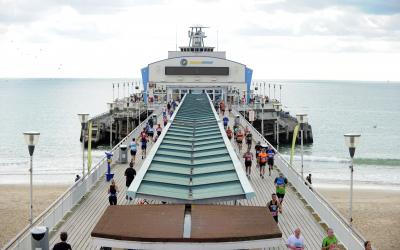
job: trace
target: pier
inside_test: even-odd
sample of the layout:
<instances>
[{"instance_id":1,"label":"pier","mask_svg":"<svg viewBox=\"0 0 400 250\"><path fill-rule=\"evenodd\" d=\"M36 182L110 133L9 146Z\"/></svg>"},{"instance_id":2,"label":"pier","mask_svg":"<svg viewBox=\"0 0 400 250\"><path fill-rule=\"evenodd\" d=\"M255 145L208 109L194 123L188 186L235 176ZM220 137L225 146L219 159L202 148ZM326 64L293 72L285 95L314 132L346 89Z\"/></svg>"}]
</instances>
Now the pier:
<instances>
[{"instance_id":1,"label":"pier","mask_svg":"<svg viewBox=\"0 0 400 250\"><path fill-rule=\"evenodd\" d=\"M272 172L272 176L261 179L254 165L250 180L256 197L249 199L242 199L218 202L216 204L232 206L265 206L270 199L270 194L276 191L272 181L280 171L288 178L290 184L287 190L283 207L283 212L279 217L279 222L278 226L282 233L282 237L278 246L271 248L267 247L264 249L286 249L285 241L296 227L300 227L305 240L306 249L318 249L324 236L326 227L330 227L334 229L342 248L354 250L362 249L363 237L353 228L346 221L322 196L305 185L303 179L287 161L278 153L275 158L276 169ZM93 244L91 237L91 232L108 206L107 193L109 182L106 182L104 175L106 171L106 160L104 159L93 168L91 172L75 184L51 206L32 222L34 226L43 225L48 227L50 232L50 242L51 246L57 242L59 233L66 230L69 234L69 242L74 249L99 249L100 247ZM126 191L123 174L128 164L119 164L114 161L112 171L115 175L115 179L121 191L118 195L118 201L120 205L127 206L141 204L160 204L161 200L137 198L131 201L125 199ZM8 244L4 249L28 249L30 245L29 227L28 227ZM249 127L253 137L253 145L258 141L269 143L244 117L240 115L240 110L234 108L230 116L231 123L236 115L240 116L240 123L242 127ZM113 148L114 159L118 159L120 145L129 143L133 137L138 137L141 130L145 124L145 120L117 145ZM134 167L140 171L147 159L138 158ZM232 147L243 165L242 158L236 143L232 143ZM162 107L154 108L154 114L160 117ZM155 144L149 143L151 152L155 152L152 148ZM165 128L164 134L168 132L168 128ZM147 157L153 156L150 152Z\"/></svg>"}]
</instances>

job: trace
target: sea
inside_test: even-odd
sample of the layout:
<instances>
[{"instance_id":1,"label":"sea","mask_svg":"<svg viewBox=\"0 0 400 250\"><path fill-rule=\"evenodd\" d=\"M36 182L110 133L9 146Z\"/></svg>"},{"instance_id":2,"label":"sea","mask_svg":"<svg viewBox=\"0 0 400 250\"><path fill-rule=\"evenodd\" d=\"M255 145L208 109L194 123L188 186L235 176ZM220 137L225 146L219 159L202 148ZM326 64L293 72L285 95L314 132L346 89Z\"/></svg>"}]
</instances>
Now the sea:
<instances>
[{"instance_id":1,"label":"sea","mask_svg":"<svg viewBox=\"0 0 400 250\"><path fill-rule=\"evenodd\" d=\"M266 83L264 93L269 94L271 98L281 100L284 110L293 115L300 112L308 114L309 122L312 126L314 142L304 146L304 174L312 174L314 184L323 187L348 187L350 178L349 155L343 135L350 132L361 133L361 141L356 149L354 165L354 180L356 188L368 188L400 190L400 83L394 82L332 81L309 81L259 80ZM107 111L106 103L111 101L113 97L128 95L132 89L112 87L113 83L131 82L138 79L34 79L0 79L0 184L29 184L29 153L23 137L23 132L32 130L40 132L40 137L33 156L33 180L35 184L73 184L76 174L82 174L82 148L79 140L80 132L80 124L77 113L88 113L93 116ZM93 165L103 157L106 149L97 149L92 151ZM295 168L300 170L300 146L295 147ZM290 146L282 146L279 151L289 160Z\"/></svg>"}]
</instances>

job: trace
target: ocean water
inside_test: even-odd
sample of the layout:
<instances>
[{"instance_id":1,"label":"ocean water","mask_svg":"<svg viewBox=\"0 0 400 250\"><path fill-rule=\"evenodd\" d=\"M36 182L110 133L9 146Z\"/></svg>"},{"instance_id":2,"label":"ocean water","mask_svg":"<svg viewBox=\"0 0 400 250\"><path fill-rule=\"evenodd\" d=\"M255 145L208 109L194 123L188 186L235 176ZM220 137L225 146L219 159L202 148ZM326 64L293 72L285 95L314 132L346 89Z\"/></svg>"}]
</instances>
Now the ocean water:
<instances>
[{"instance_id":1,"label":"ocean water","mask_svg":"<svg viewBox=\"0 0 400 250\"><path fill-rule=\"evenodd\" d=\"M347 185L350 177L348 151L345 145L343 134L350 132L358 132L362 133L360 146L356 149L355 162L355 183L359 186L400 189L400 84L394 83L336 82L319 81L320 82L293 81L278 83L283 85L281 95L277 87L276 94L277 99L281 96L284 109L294 115L298 112L306 112L313 129L314 144L304 146L304 173L312 173L314 182L320 185ZM0 145L0 183L29 183L29 154L21 132L34 129L41 133L34 155L34 183L73 183L75 174L81 174L82 164L82 149L79 141L80 124L76 113L86 112L93 115L107 111L106 103L111 100L113 95L112 82L133 81L128 79L0 79L0 110L1 114ZM93 164L104 155L104 150L94 150L93 155ZM281 148L282 154L288 157L291 149L287 146ZM297 167L299 166L300 152L297 146L295 158ZM271 97L273 97L273 89L271 85ZM122 86L119 93L123 95ZM115 96L119 95L115 88Z\"/></svg>"}]
</instances>

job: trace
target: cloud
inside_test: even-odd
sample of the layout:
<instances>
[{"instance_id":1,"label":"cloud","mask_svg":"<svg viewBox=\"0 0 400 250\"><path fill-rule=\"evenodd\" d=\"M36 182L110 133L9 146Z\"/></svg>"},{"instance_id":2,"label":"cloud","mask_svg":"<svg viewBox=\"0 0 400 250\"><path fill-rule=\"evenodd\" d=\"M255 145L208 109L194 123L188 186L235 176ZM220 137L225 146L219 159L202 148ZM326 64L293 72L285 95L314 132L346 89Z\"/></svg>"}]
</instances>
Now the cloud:
<instances>
[{"instance_id":1,"label":"cloud","mask_svg":"<svg viewBox=\"0 0 400 250\"><path fill-rule=\"evenodd\" d=\"M316 11L328 8L339 8L356 9L364 13L370 14L383 15L390 15L400 13L400 0L317 0L319 1L311 0L283 0L281 1L277 1L257 3L257 8L261 9L265 11L282 11L298 13L303 12L307 12Z\"/></svg>"}]
</instances>

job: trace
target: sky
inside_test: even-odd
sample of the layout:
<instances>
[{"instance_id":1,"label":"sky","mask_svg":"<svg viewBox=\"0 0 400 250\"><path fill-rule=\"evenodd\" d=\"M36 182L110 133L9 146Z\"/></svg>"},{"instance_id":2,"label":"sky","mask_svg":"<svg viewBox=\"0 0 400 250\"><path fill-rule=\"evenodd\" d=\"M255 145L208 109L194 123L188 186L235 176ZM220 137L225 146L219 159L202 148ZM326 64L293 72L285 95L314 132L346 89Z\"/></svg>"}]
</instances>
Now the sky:
<instances>
[{"instance_id":1,"label":"sky","mask_svg":"<svg viewBox=\"0 0 400 250\"><path fill-rule=\"evenodd\" d=\"M150 63L167 57L167 51L175 50L176 46L188 46L187 30L189 26L199 24L210 27L206 32L206 45L218 47L218 50L227 52L227 58L245 64L254 70L253 79L300 79L394 81L400 81L400 0L248 0L244 1L232 0L131 0L0 0L0 77L123 77L133 78L140 77L140 69Z\"/></svg>"}]
</instances>

